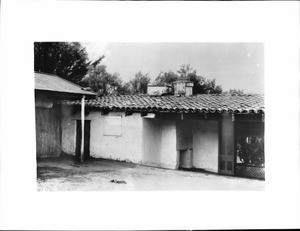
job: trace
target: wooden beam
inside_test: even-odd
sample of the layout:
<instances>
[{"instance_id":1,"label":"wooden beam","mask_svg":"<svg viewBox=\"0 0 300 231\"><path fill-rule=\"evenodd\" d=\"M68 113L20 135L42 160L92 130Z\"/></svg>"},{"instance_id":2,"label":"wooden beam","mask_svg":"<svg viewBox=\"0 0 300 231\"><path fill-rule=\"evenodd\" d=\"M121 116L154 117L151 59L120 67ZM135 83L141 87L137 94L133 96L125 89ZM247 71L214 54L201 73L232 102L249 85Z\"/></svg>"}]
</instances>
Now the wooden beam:
<instances>
[{"instance_id":1,"label":"wooden beam","mask_svg":"<svg viewBox=\"0 0 300 231\"><path fill-rule=\"evenodd\" d=\"M149 114L146 112L141 112L141 117L147 116Z\"/></svg>"},{"instance_id":2,"label":"wooden beam","mask_svg":"<svg viewBox=\"0 0 300 231\"><path fill-rule=\"evenodd\" d=\"M125 116L130 116L134 113L131 111L127 111L126 109L125 114Z\"/></svg>"},{"instance_id":3,"label":"wooden beam","mask_svg":"<svg viewBox=\"0 0 300 231\"><path fill-rule=\"evenodd\" d=\"M83 96L81 100L81 136L82 134L81 139L81 162L85 161L84 160L84 129L85 113L85 96Z\"/></svg>"},{"instance_id":4,"label":"wooden beam","mask_svg":"<svg viewBox=\"0 0 300 231\"><path fill-rule=\"evenodd\" d=\"M265 114L236 114L235 117L236 121L241 121L256 122L254 121L261 122L265 122L263 121L262 120L262 116Z\"/></svg>"},{"instance_id":5,"label":"wooden beam","mask_svg":"<svg viewBox=\"0 0 300 231\"><path fill-rule=\"evenodd\" d=\"M103 110L101 110L101 115L105 115L109 114L109 110L105 109Z\"/></svg>"}]
</instances>

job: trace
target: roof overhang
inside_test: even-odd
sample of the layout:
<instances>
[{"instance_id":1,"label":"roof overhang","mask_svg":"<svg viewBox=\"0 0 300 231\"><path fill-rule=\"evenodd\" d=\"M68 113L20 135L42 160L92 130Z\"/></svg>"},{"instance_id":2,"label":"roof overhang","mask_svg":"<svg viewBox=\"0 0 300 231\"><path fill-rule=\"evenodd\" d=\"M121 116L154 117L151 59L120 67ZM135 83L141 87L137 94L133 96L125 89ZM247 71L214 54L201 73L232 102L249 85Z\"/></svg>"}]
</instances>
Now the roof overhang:
<instances>
[{"instance_id":1,"label":"roof overhang","mask_svg":"<svg viewBox=\"0 0 300 231\"><path fill-rule=\"evenodd\" d=\"M37 95L41 95L50 97L57 100L80 100L84 95L86 99L95 99L97 95L96 94L91 92L87 92L87 94L72 93L68 92L51 91L47 90L43 90L35 89L35 94Z\"/></svg>"}]
</instances>

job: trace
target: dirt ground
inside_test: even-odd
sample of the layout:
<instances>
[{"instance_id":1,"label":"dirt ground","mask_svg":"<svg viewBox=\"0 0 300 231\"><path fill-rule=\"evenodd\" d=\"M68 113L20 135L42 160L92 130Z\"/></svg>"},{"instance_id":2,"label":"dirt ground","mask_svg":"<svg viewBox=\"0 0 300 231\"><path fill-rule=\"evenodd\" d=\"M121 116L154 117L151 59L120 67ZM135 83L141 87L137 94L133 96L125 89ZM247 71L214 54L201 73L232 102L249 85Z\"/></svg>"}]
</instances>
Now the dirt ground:
<instances>
[{"instance_id":1,"label":"dirt ground","mask_svg":"<svg viewBox=\"0 0 300 231\"><path fill-rule=\"evenodd\" d=\"M233 177L201 172L195 172L179 170L172 170L143 166L130 163L99 159L94 159L88 160L82 164L72 159L39 159L37 162L37 187L38 191L68 191L72 190L79 191L98 191L116 190L120 191L137 190L215 190L264 190L264 186L265 182L260 180Z\"/></svg>"}]
</instances>

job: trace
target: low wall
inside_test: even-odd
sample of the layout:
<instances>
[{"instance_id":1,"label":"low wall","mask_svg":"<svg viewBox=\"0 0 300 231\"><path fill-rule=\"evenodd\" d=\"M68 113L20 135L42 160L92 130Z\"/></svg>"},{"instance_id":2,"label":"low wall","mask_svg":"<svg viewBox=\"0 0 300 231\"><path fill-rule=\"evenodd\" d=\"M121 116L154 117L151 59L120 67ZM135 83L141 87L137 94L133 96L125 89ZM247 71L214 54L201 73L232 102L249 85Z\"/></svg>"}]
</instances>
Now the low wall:
<instances>
[{"instance_id":1,"label":"low wall","mask_svg":"<svg viewBox=\"0 0 300 231\"><path fill-rule=\"evenodd\" d=\"M193 167L202 169L218 173L218 151L219 147L218 122L216 121L202 120L194 120L192 129L193 133Z\"/></svg>"}]
</instances>

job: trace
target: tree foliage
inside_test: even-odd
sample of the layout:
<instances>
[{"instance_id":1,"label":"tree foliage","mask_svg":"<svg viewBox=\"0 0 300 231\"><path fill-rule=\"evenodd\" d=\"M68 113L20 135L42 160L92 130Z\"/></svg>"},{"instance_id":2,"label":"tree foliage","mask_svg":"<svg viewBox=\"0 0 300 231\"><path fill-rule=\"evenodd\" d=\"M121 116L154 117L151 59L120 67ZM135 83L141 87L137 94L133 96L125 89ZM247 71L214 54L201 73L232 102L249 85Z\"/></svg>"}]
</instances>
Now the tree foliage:
<instances>
[{"instance_id":1,"label":"tree foliage","mask_svg":"<svg viewBox=\"0 0 300 231\"><path fill-rule=\"evenodd\" d=\"M178 80L178 75L172 71L170 70L167 72L163 72L161 71L158 76L155 80L155 83L159 85L169 85L173 83L174 81Z\"/></svg>"},{"instance_id":2,"label":"tree foliage","mask_svg":"<svg viewBox=\"0 0 300 231\"><path fill-rule=\"evenodd\" d=\"M129 88L131 93L134 94L146 94L147 92L147 86L151 80L148 74L143 74L140 70L139 72L135 74L134 78L129 82Z\"/></svg>"},{"instance_id":3,"label":"tree foliage","mask_svg":"<svg viewBox=\"0 0 300 231\"><path fill-rule=\"evenodd\" d=\"M144 74L140 71L135 74L133 79L128 82L123 83L118 73L114 73L112 74L108 72L106 66L102 63L104 56L99 57L98 59L92 62L88 60L88 55L84 47L83 48L79 42L34 42L34 67L35 71L55 74L70 81L83 86L89 87L96 92L100 92L104 95L119 94L143 94L147 93L147 86L151 80L148 74ZM205 78L197 74L197 72L189 65L182 65L176 73L170 70L166 72L160 72L155 80L156 84L165 85L171 85L175 80L184 79L192 81L194 83L193 94L218 93L222 93L222 87L215 84L215 79L211 80Z\"/></svg>"},{"instance_id":4,"label":"tree foliage","mask_svg":"<svg viewBox=\"0 0 300 231\"><path fill-rule=\"evenodd\" d=\"M34 42L34 70L38 72L42 72L47 73L54 74L66 79L77 84L80 84L81 79L85 76L88 70L90 63L88 60L88 55L85 49L77 42Z\"/></svg>"},{"instance_id":5,"label":"tree foliage","mask_svg":"<svg viewBox=\"0 0 300 231\"><path fill-rule=\"evenodd\" d=\"M118 73L111 74L107 70L105 65L101 64L101 62L105 56L101 56L100 58L89 65L87 74L82 80L81 82L83 86L90 87L93 91L97 92L101 95L114 95L119 94L117 95L136 94L143 94L147 93L147 86L150 81L148 74L143 74L141 71L135 74L133 79L128 82L123 82L120 77Z\"/></svg>"},{"instance_id":6,"label":"tree foliage","mask_svg":"<svg viewBox=\"0 0 300 231\"><path fill-rule=\"evenodd\" d=\"M118 94L122 89L122 81L118 73L110 74L112 73L107 72L106 66L101 64L100 63L104 56L102 56L88 67L88 72L81 82L83 86L90 87L93 91L98 92L103 95L109 95Z\"/></svg>"},{"instance_id":7,"label":"tree foliage","mask_svg":"<svg viewBox=\"0 0 300 231\"><path fill-rule=\"evenodd\" d=\"M161 72L155 80L156 84L168 85L177 80L184 79L184 80L188 80L194 83L193 92L193 94L221 93L222 92L222 88L220 85L216 85L215 79L211 80L205 78L197 74L196 70L195 70L189 65L182 65L179 70L175 73L171 71L165 72Z\"/></svg>"},{"instance_id":8,"label":"tree foliage","mask_svg":"<svg viewBox=\"0 0 300 231\"><path fill-rule=\"evenodd\" d=\"M123 95L133 94L132 92L132 88L130 82L125 82L125 84L124 82L120 88L119 87L118 94Z\"/></svg>"}]
</instances>

